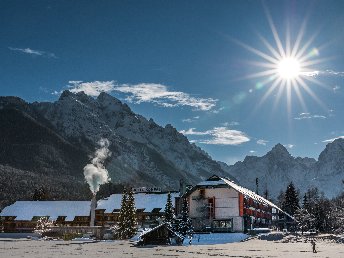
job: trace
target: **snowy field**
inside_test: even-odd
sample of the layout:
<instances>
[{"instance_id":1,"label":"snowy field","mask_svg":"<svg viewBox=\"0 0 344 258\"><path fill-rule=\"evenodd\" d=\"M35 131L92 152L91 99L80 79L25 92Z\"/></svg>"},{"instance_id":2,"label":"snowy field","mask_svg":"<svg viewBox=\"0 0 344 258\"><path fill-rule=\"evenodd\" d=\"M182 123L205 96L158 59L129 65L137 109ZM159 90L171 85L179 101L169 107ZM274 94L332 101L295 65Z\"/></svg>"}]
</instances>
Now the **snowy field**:
<instances>
[{"instance_id":1,"label":"snowy field","mask_svg":"<svg viewBox=\"0 0 344 258\"><path fill-rule=\"evenodd\" d=\"M67 258L84 257L111 258L115 257L122 258L134 258L171 257L202 258L207 257L242 257L246 258L253 257L257 258L260 257L290 257L295 258L300 257L304 258L311 257L315 257L344 258L344 244L335 243L328 240L324 241L318 239L316 245L318 252L312 254L311 244L302 240L287 242L283 241L272 241L260 240L255 238L244 242L210 245L172 246L163 246L135 247L130 241L118 241L90 243L79 243L67 241L35 241L23 239L0 239L0 257L5 258L9 257L18 258L22 257L26 258L56 258L60 257Z\"/></svg>"}]
</instances>

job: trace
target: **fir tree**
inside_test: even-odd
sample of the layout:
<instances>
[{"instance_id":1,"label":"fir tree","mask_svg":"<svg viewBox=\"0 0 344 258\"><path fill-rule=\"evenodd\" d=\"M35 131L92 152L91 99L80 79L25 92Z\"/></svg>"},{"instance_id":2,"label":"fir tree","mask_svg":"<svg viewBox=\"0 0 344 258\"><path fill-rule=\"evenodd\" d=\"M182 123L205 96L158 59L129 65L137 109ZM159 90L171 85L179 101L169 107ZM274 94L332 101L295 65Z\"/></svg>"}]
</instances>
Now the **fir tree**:
<instances>
[{"instance_id":1,"label":"fir tree","mask_svg":"<svg viewBox=\"0 0 344 258\"><path fill-rule=\"evenodd\" d=\"M292 182L288 185L286 192L285 193L285 199L283 204L283 208L288 214L293 215L294 215L296 211L300 208L299 203L299 198L296 190Z\"/></svg>"},{"instance_id":2,"label":"fir tree","mask_svg":"<svg viewBox=\"0 0 344 258\"><path fill-rule=\"evenodd\" d=\"M127 208L128 198L126 188L124 188L122 195L121 206L118 219L118 238L123 239L127 238L126 237L126 233L127 221Z\"/></svg>"},{"instance_id":3,"label":"fir tree","mask_svg":"<svg viewBox=\"0 0 344 258\"><path fill-rule=\"evenodd\" d=\"M165 222L170 223L172 223L174 218L174 211L172 203L171 193L169 192L167 196L167 204L166 202L164 213L165 211Z\"/></svg>"},{"instance_id":4,"label":"fir tree","mask_svg":"<svg viewBox=\"0 0 344 258\"><path fill-rule=\"evenodd\" d=\"M122 197L121 206L119 217L118 228L118 237L121 239L127 239L132 237L135 235L136 231L137 220L136 219L136 210L135 205L134 194L131 188L128 190L124 189Z\"/></svg>"},{"instance_id":5,"label":"fir tree","mask_svg":"<svg viewBox=\"0 0 344 258\"><path fill-rule=\"evenodd\" d=\"M297 225L298 229L301 230L303 236L304 231L306 231L313 228L314 223L315 219L314 215L308 212L307 209L303 208L301 208L297 210L294 215Z\"/></svg>"},{"instance_id":6,"label":"fir tree","mask_svg":"<svg viewBox=\"0 0 344 258\"><path fill-rule=\"evenodd\" d=\"M127 238L131 238L132 237L136 234L137 228L137 224L136 211L134 194L132 190L132 188L130 188L127 194L127 227L126 234Z\"/></svg>"},{"instance_id":7,"label":"fir tree","mask_svg":"<svg viewBox=\"0 0 344 258\"><path fill-rule=\"evenodd\" d=\"M310 209L310 205L309 200L306 193L305 192L303 199L302 208L307 210L309 213Z\"/></svg>"},{"instance_id":8,"label":"fir tree","mask_svg":"<svg viewBox=\"0 0 344 258\"><path fill-rule=\"evenodd\" d=\"M183 201L182 206L181 217L177 223L177 231L180 235L184 237L188 236L190 238L192 237L193 233L192 221L191 220L189 217L188 212L188 203L186 198L184 198Z\"/></svg>"},{"instance_id":9,"label":"fir tree","mask_svg":"<svg viewBox=\"0 0 344 258\"><path fill-rule=\"evenodd\" d=\"M33 200L36 201L41 201L48 200L49 198L49 196L47 192L46 188L43 187L43 186L39 186L41 187L35 188L34 193L32 197Z\"/></svg>"}]
</instances>

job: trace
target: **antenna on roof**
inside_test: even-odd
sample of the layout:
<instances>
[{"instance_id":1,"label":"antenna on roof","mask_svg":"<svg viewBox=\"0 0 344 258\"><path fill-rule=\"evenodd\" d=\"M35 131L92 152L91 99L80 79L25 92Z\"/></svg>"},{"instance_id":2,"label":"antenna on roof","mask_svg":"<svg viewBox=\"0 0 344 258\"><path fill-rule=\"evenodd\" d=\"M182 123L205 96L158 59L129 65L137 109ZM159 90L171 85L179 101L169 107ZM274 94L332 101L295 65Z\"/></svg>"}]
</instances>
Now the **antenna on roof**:
<instances>
[{"instance_id":1,"label":"antenna on roof","mask_svg":"<svg viewBox=\"0 0 344 258\"><path fill-rule=\"evenodd\" d=\"M258 187L259 183L258 182L258 178L256 178L256 194L258 194Z\"/></svg>"}]
</instances>

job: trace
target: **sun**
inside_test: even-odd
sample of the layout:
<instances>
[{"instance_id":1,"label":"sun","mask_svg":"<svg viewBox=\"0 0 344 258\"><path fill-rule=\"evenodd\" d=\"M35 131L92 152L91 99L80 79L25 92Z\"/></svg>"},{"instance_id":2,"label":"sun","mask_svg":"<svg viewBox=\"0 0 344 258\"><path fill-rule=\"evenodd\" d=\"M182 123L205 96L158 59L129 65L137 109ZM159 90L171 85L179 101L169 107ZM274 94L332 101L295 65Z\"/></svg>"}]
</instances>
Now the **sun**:
<instances>
[{"instance_id":1,"label":"sun","mask_svg":"<svg viewBox=\"0 0 344 258\"><path fill-rule=\"evenodd\" d=\"M279 76L283 79L289 80L296 79L300 74L301 69L300 65L300 61L295 58L291 57L289 57L282 59L278 64L278 68L277 66Z\"/></svg>"},{"instance_id":2,"label":"sun","mask_svg":"<svg viewBox=\"0 0 344 258\"><path fill-rule=\"evenodd\" d=\"M267 98L272 97L274 100L274 107L279 104L281 99L285 97L289 116L291 113L291 109L294 104L292 98L296 96L304 110L307 110L303 94L308 94L321 106L326 110L326 106L313 91L313 85L316 84L326 88L329 87L320 82L316 78L318 71L314 66L326 60L326 58L319 59L319 50L323 47L314 47L315 34L308 39L303 39L305 33L307 20L304 20L302 24L298 26L299 30L297 34L291 33L291 28L288 23L284 39L281 38L277 30L270 14L266 6L264 5L265 12L272 34L273 41L270 41L258 33L258 36L266 50L258 49L234 39L231 40L256 55L257 60L248 61L248 64L257 67L255 73L246 75L243 79L248 79L255 82L255 87L248 92L252 93L255 90L266 90L256 107L255 110L264 103ZM295 39L290 35L296 35Z\"/></svg>"}]
</instances>

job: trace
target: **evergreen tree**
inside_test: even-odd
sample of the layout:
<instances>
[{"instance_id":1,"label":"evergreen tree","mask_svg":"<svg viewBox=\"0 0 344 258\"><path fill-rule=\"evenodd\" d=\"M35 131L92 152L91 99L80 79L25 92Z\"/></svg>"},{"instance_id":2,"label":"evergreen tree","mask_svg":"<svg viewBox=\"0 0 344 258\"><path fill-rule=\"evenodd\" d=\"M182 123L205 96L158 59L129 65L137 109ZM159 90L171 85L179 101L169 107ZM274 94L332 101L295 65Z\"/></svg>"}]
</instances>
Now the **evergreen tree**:
<instances>
[{"instance_id":1,"label":"evergreen tree","mask_svg":"<svg viewBox=\"0 0 344 258\"><path fill-rule=\"evenodd\" d=\"M188 211L188 203L186 198L184 198L183 201L182 206L181 217L178 222L177 225L177 231L181 236L185 237L187 236L191 238L193 234L193 230L192 223L191 219L189 218Z\"/></svg>"},{"instance_id":2,"label":"evergreen tree","mask_svg":"<svg viewBox=\"0 0 344 258\"><path fill-rule=\"evenodd\" d=\"M122 197L121 206L119 217L118 228L118 237L121 239L126 239L130 238L135 235L136 231L137 220L136 219L136 210L135 205L134 194L131 188L128 190L124 189Z\"/></svg>"},{"instance_id":3,"label":"evergreen tree","mask_svg":"<svg viewBox=\"0 0 344 258\"><path fill-rule=\"evenodd\" d=\"M309 213L310 209L310 205L309 200L306 193L305 192L303 199L302 208L308 211Z\"/></svg>"},{"instance_id":4,"label":"evergreen tree","mask_svg":"<svg viewBox=\"0 0 344 258\"><path fill-rule=\"evenodd\" d=\"M333 231L337 233L342 234L344 233L344 193L341 194L341 195L336 198L332 201L331 220L331 226Z\"/></svg>"},{"instance_id":5,"label":"evergreen tree","mask_svg":"<svg viewBox=\"0 0 344 258\"><path fill-rule=\"evenodd\" d=\"M299 203L299 198L296 190L292 182L288 185L286 192L285 193L285 199L283 204L283 208L288 214L293 215L294 215L296 211L300 208Z\"/></svg>"},{"instance_id":6,"label":"evergreen tree","mask_svg":"<svg viewBox=\"0 0 344 258\"><path fill-rule=\"evenodd\" d=\"M167 204L166 202L164 213L165 211L165 222L170 223L172 223L174 218L174 211L172 203L171 193L169 192L167 196Z\"/></svg>"},{"instance_id":7,"label":"evergreen tree","mask_svg":"<svg viewBox=\"0 0 344 258\"><path fill-rule=\"evenodd\" d=\"M283 207L285 200L285 193L281 190L277 198L277 203L278 207Z\"/></svg>"},{"instance_id":8,"label":"evergreen tree","mask_svg":"<svg viewBox=\"0 0 344 258\"><path fill-rule=\"evenodd\" d=\"M129 238L133 237L136 233L137 229L137 224L136 211L134 194L132 190L132 188L130 188L128 192L127 199L127 234L127 238Z\"/></svg>"},{"instance_id":9,"label":"evergreen tree","mask_svg":"<svg viewBox=\"0 0 344 258\"><path fill-rule=\"evenodd\" d=\"M46 188L43 187L43 186L39 186L41 187L35 188L34 193L32 197L33 200L36 201L41 201L48 200L49 198L49 196L47 192Z\"/></svg>"},{"instance_id":10,"label":"evergreen tree","mask_svg":"<svg viewBox=\"0 0 344 258\"><path fill-rule=\"evenodd\" d=\"M127 208L128 198L126 188L124 188L122 195L121 206L118 219L118 238L123 239L127 238L126 237L125 232L126 232L127 222L126 217L127 219Z\"/></svg>"},{"instance_id":11,"label":"evergreen tree","mask_svg":"<svg viewBox=\"0 0 344 258\"><path fill-rule=\"evenodd\" d=\"M313 228L314 222L315 222L315 218L313 214L309 213L306 208L301 208L297 210L294 215L297 225L298 229L301 230L303 236L304 231L306 231Z\"/></svg>"}]
</instances>

